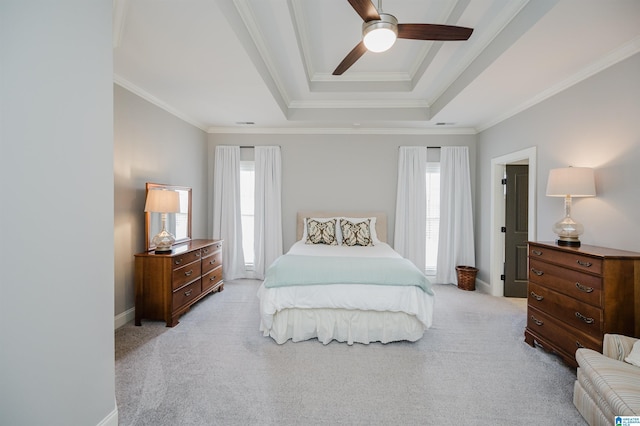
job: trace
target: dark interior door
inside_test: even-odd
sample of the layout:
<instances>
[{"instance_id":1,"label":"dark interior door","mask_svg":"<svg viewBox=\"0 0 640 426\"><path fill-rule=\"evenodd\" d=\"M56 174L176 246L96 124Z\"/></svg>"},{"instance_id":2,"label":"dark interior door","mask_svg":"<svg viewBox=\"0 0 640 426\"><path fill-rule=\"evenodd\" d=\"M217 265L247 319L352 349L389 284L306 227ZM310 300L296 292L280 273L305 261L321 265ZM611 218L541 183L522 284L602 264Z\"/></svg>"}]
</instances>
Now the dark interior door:
<instances>
[{"instance_id":1,"label":"dark interior door","mask_svg":"<svg viewBox=\"0 0 640 426\"><path fill-rule=\"evenodd\" d=\"M528 165L506 165L506 189L505 234L504 297L518 297L522 298L527 296L528 272L527 260L528 222Z\"/></svg>"}]
</instances>

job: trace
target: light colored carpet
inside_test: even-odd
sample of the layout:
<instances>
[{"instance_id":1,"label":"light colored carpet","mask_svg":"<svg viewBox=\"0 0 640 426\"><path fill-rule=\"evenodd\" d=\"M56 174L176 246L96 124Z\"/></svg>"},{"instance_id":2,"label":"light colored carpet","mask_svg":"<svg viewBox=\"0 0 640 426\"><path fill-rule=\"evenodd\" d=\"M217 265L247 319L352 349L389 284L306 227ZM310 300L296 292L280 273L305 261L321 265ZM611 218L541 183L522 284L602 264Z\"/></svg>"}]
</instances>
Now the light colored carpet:
<instances>
[{"instance_id":1,"label":"light colored carpet","mask_svg":"<svg viewBox=\"0 0 640 426\"><path fill-rule=\"evenodd\" d=\"M128 324L116 331L116 393L120 425L414 425L585 425L571 401L576 371L564 365L554 356L525 344L523 335L526 319L526 305L522 302L461 290L453 286L435 286L436 298L434 324L420 341L349 346L335 341L325 346L316 340L280 345L260 334L256 293L259 281L239 280L226 283L224 292L206 297L182 317L178 326L167 329L162 322L143 321L141 328Z\"/></svg>"}]
</instances>

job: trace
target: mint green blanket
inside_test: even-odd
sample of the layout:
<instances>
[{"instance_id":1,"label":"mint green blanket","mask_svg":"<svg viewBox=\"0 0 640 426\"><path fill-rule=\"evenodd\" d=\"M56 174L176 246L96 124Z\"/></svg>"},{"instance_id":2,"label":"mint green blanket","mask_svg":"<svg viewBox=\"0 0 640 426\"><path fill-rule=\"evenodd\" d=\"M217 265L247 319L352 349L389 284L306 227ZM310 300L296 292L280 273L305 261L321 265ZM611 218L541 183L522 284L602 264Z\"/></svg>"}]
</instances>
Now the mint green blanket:
<instances>
[{"instance_id":1,"label":"mint green blanket","mask_svg":"<svg viewBox=\"0 0 640 426\"><path fill-rule=\"evenodd\" d=\"M424 274L409 260L402 258L373 258L293 255L288 254L279 257L266 271L264 285L269 288L300 285L337 284L349 284L353 283L364 284L403 286L417 286L427 293L433 295L431 284Z\"/></svg>"}]
</instances>

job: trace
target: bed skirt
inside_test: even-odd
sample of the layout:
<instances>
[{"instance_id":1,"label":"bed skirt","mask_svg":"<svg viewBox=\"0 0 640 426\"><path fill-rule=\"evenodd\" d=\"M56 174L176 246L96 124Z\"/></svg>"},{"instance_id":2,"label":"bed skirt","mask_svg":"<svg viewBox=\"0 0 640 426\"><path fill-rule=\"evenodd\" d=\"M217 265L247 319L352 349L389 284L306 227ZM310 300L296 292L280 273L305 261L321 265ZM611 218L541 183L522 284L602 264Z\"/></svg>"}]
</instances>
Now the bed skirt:
<instances>
[{"instance_id":1,"label":"bed skirt","mask_svg":"<svg viewBox=\"0 0 640 426\"><path fill-rule=\"evenodd\" d=\"M334 340L348 344L378 342L387 343L395 341L417 341L423 336L427 327L413 315L401 312L389 312L336 309L309 309L289 308L277 312L274 316L270 329L261 321L260 330L266 336L272 337L278 344L282 344L290 339L295 342L316 338L325 345Z\"/></svg>"}]
</instances>

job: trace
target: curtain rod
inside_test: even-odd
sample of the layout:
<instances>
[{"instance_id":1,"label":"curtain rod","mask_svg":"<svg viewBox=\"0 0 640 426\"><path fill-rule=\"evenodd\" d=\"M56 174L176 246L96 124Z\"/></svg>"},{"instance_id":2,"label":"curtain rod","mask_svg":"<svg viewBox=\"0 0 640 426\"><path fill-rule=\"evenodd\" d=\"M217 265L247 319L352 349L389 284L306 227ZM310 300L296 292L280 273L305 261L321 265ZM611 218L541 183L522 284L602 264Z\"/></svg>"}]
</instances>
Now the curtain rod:
<instances>
[{"instance_id":1,"label":"curtain rod","mask_svg":"<svg viewBox=\"0 0 640 426\"><path fill-rule=\"evenodd\" d=\"M239 148L244 149L252 149L256 147L257 146L242 145L244 146L239 146ZM279 145L258 145L261 146L278 146L280 148L282 147Z\"/></svg>"},{"instance_id":2,"label":"curtain rod","mask_svg":"<svg viewBox=\"0 0 640 426\"><path fill-rule=\"evenodd\" d=\"M428 146L424 148L431 149L440 149L443 147L439 146ZM402 146L398 146L398 149L402 147L404 147ZM420 145L417 145L417 147L420 147ZM405 147L409 147L410 146L403 146Z\"/></svg>"}]
</instances>

